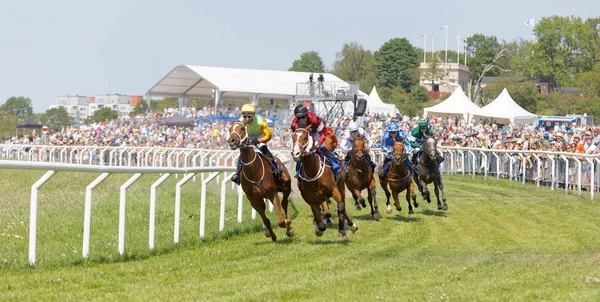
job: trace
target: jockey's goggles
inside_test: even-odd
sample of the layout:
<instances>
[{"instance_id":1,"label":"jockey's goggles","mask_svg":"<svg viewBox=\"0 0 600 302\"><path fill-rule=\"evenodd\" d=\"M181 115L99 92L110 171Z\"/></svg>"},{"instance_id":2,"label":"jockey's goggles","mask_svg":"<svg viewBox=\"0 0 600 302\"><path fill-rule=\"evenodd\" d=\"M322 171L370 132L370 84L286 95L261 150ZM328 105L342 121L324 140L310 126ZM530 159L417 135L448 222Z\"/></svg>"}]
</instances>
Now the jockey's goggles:
<instances>
[{"instance_id":1,"label":"jockey's goggles","mask_svg":"<svg viewBox=\"0 0 600 302\"><path fill-rule=\"evenodd\" d=\"M244 113L243 118L248 118L252 119L254 116L254 114L245 114Z\"/></svg>"}]
</instances>

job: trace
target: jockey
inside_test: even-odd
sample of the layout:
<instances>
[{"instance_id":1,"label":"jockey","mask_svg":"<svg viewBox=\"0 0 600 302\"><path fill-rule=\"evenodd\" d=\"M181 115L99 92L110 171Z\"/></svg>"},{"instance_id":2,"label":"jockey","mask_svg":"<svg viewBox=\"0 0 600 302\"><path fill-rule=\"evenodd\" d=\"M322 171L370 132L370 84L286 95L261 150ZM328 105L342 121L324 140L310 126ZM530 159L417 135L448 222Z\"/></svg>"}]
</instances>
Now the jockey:
<instances>
[{"instance_id":1,"label":"jockey","mask_svg":"<svg viewBox=\"0 0 600 302\"><path fill-rule=\"evenodd\" d=\"M273 174L276 180L279 179L280 175L276 162L266 144L272 138L271 131L266 120L261 116L256 113L255 105L250 104L245 104L242 108L242 115L239 119L239 121L245 123L248 143L249 144L259 147L258 148L269 162L272 167L276 167L273 170ZM239 175L242 168L242 162L239 158L237 167L237 171L231 179L231 180L239 185L240 183Z\"/></svg>"},{"instance_id":2,"label":"jockey","mask_svg":"<svg viewBox=\"0 0 600 302\"><path fill-rule=\"evenodd\" d=\"M372 141L367 131L365 131L361 126L360 128L356 122L353 121L348 124L348 131L344 135L341 142L340 146L342 151L346 153L346 156L344 160L347 165L350 160L350 150L351 152L354 144L354 135L364 136L366 144L367 150L364 151L366 157L368 161L372 166L373 170L376 166L372 161L368 149L372 146Z\"/></svg>"},{"instance_id":3,"label":"jockey","mask_svg":"<svg viewBox=\"0 0 600 302\"><path fill-rule=\"evenodd\" d=\"M413 149L412 164L416 166L420 152L423 147L423 143L425 142L426 136L434 136L435 134L431 129L428 124L428 119L421 119L418 123L418 127L415 127L411 132L409 138L410 144ZM438 166L444 159L442 155L438 149L437 151L437 160Z\"/></svg>"},{"instance_id":4,"label":"jockey","mask_svg":"<svg viewBox=\"0 0 600 302\"><path fill-rule=\"evenodd\" d=\"M331 161L339 164L339 160L333 152L323 146L322 146L327 134L327 128L322 120L316 114L309 112L308 108L302 105L295 106L294 113L295 117L293 120L290 128L293 133L298 128L306 128L311 136L312 136L315 148ZM300 166L298 163L296 167L297 177L299 174Z\"/></svg>"},{"instance_id":5,"label":"jockey","mask_svg":"<svg viewBox=\"0 0 600 302\"><path fill-rule=\"evenodd\" d=\"M387 153L384 160L380 174L384 178L385 178L391 162L393 157L393 147L396 142L403 142L405 147L404 150L404 155L410 154L411 147L405 134L403 130L399 128L398 124L395 122L391 122L388 126L384 134L381 145L382 151ZM408 157L404 157L404 160L408 168L413 169L413 165L409 161Z\"/></svg>"}]
</instances>

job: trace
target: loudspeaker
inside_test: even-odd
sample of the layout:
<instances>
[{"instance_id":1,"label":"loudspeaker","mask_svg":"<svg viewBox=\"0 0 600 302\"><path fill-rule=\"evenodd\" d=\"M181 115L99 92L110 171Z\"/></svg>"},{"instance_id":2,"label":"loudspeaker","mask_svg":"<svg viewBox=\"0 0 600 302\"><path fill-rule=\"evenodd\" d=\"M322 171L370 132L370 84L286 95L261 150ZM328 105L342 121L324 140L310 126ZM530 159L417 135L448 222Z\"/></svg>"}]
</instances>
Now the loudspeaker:
<instances>
[{"instance_id":1,"label":"loudspeaker","mask_svg":"<svg viewBox=\"0 0 600 302\"><path fill-rule=\"evenodd\" d=\"M365 114L367 107L367 100L365 99L358 99L357 103L356 101L355 112L354 116L362 116Z\"/></svg>"}]
</instances>

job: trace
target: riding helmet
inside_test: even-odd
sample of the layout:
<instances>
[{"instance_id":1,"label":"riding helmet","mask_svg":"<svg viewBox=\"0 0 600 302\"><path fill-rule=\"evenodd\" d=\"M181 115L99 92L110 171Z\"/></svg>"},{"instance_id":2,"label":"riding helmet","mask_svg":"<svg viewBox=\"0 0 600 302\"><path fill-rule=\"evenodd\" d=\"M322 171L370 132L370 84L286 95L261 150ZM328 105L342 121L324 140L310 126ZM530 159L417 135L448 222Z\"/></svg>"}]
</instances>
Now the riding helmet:
<instances>
[{"instance_id":1,"label":"riding helmet","mask_svg":"<svg viewBox=\"0 0 600 302\"><path fill-rule=\"evenodd\" d=\"M299 118L303 117L307 115L309 111L308 112L308 108L302 105L299 105L295 107L294 112L295 117Z\"/></svg>"},{"instance_id":2,"label":"riding helmet","mask_svg":"<svg viewBox=\"0 0 600 302\"><path fill-rule=\"evenodd\" d=\"M249 103L245 104L244 104L241 110L242 112L242 114L255 114L256 112L255 106Z\"/></svg>"}]
</instances>

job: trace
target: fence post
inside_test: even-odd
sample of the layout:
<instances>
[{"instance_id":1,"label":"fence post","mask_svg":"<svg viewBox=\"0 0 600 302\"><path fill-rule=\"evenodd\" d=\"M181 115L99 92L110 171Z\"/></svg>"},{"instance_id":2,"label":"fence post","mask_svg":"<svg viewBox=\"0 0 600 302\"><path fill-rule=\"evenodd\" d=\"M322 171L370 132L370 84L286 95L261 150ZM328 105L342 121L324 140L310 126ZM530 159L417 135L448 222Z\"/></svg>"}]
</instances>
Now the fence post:
<instances>
[{"instance_id":1,"label":"fence post","mask_svg":"<svg viewBox=\"0 0 600 302\"><path fill-rule=\"evenodd\" d=\"M150 205L149 228L149 249L152 250L154 249L155 230L156 208L156 199L157 187L163 183L170 175L170 173L164 173L158 180L152 184L151 188L150 197Z\"/></svg>"},{"instance_id":2,"label":"fence post","mask_svg":"<svg viewBox=\"0 0 600 302\"><path fill-rule=\"evenodd\" d=\"M100 175L91 183L86 187L85 207L84 212L84 226L83 243L82 254L84 258L88 258L89 254L90 238L91 216L92 200L92 190L99 184L109 176L109 173L104 172Z\"/></svg>"},{"instance_id":3,"label":"fence post","mask_svg":"<svg viewBox=\"0 0 600 302\"><path fill-rule=\"evenodd\" d=\"M120 255L124 255L125 229L126 207L126 192L127 188L133 184L142 174L140 173L136 173L126 182L120 187L120 205L119 216L118 247L118 251Z\"/></svg>"},{"instance_id":4,"label":"fence post","mask_svg":"<svg viewBox=\"0 0 600 302\"><path fill-rule=\"evenodd\" d=\"M29 263L32 267L36 262L36 248L37 226L37 219L38 197L38 189L48 180L53 176L55 172L51 170L45 173L42 177L35 182L31 188L30 211L30 219L29 242Z\"/></svg>"},{"instance_id":5,"label":"fence post","mask_svg":"<svg viewBox=\"0 0 600 302\"><path fill-rule=\"evenodd\" d=\"M206 203L206 185L221 173L222 172L213 172L202 182L201 193L200 215L200 228L199 226L200 237L202 238L204 237L205 229Z\"/></svg>"},{"instance_id":6,"label":"fence post","mask_svg":"<svg viewBox=\"0 0 600 302\"><path fill-rule=\"evenodd\" d=\"M186 175L185 175L182 180L179 181L176 185L176 195L175 206L174 229L174 243L178 244L179 240L179 236L180 218L180 214L181 192L181 186L191 179L195 174L196 173L190 173Z\"/></svg>"}]
</instances>

